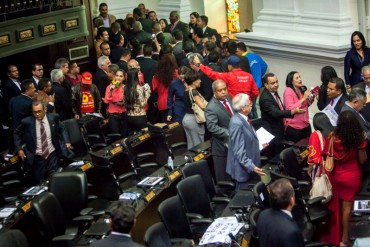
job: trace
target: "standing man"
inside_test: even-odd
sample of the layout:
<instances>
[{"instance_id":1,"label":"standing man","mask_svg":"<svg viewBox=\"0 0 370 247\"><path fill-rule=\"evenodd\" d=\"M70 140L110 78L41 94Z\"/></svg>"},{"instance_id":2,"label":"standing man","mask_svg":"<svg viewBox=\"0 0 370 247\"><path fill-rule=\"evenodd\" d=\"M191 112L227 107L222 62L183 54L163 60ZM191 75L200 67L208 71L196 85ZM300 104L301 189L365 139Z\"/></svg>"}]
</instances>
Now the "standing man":
<instances>
[{"instance_id":1,"label":"standing man","mask_svg":"<svg viewBox=\"0 0 370 247\"><path fill-rule=\"evenodd\" d=\"M97 87L99 89L100 95L105 95L105 91L107 86L109 85L110 81L107 75L108 71L108 67L111 63L109 57L105 56L100 56L97 63L98 68L96 72L94 77L93 82Z\"/></svg>"},{"instance_id":2,"label":"standing man","mask_svg":"<svg viewBox=\"0 0 370 247\"><path fill-rule=\"evenodd\" d=\"M133 16L135 20L141 23L142 29L144 31L149 34L151 34L152 31L153 21L149 19L146 19L145 15L139 8L135 8L133 11Z\"/></svg>"},{"instance_id":3,"label":"standing man","mask_svg":"<svg viewBox=\"0 0 370 247\"><path fill-rule=\"evenodd\" d=\"M135 210L131 205L125 204L121 201L117 201L112 207L108 213L111 217L110 222L111 232L109 236L103 239L95 241L96 242L91 243L90 247L117 247L121 246L138 247L145 247L133 241L130 235L130 232L135 223L135 214L136 214Z\"/></svg>"},{"instance_id":4,"label":"standing man","mask_svg":"<svg viewBox=\"0 0 370 247\"><path fill-rule=\"evenodd\" d=\"M59 156L61 153L61 145L65 145L68 150L70 147L69 138L67 133L59 119L59 115L51 113L46 113L46 106L40 101L36 101L32 103L32 108L33 116L30 116L23 119L20 124L14 132L14 139L15 149L18 153L19 157L25 162L27 171L30 171L31 178L34 184L40 183L59 168Z\"/></svg>"},{"instance_id":5,"label":"standing man","mask_svg":"<svg viewBox=\"0 0 370 247\"><path fill-rule=\"evenodd\" d=\"M260 246L279 247L304 247L305 245L302 233L292 216L292 210L295 204L295 199L294 190L291 184L288 180L283 178L276 181L270 185L270 197L271 207L262 211L258 217L257 228Z\"/></svg>"},{"instance_id":6,"label":"standing man","mask_svg":"<svg viewBox=\"0 0 370 247\"><path fill-rule=\"evenodd\" d=\"M212 134L212 155L213 161L216 180L217 182L222 181L227 181L231 180L230 176L226 172L227 154L228 152L227 145L229 138L229 124L231 117L234 113L232 109L232 105L230 96L228 95L227 86L225 82L221 80L217 80L213 82L212 87L214 95L209 102L205 110L206 123L208 131Z\"/></svg>"},{"instance_id":7,"label":"standing man","mask_svg":"<svg viewBox=\"0 0 370 247\"><path fill-rule=\"evenodd\" d=\"M240 59L236 56L230 56L228 59L228 71L230 72L225 73L221 73L214 71L210 68L201 64L199 58L195 56L193 63L191 67L195 66L199 67L202 72L207 76L213 80L221 79L225 81L228 87L228 91L232 99L236 94L240 93L244 93L249 95L253 99L258 97L259 91L253 78L253 76L249 73L244 71L239 67L240 63Z\"/></svg>"},{"instance_id":8,"label":"standing man","mask_svg":"<svg viewBox=\"0 0 370 247\"><path fill-rule=\"evenodd\" d=\"M261 118L269 124L275 137L272 144L273 152L272 156L280 153L281 149L281 141L283 140L284 132L284 118L293 118L295 114L300 114L305 112L305 110L298 108L291 110L285 110L283 103L278 94L279 83L276 75L272 73L268 73L264 76L263 80L265 88L262 91L259 99L259 103L261 112Z\"/></svg>"},{"instance_id":9,"label":"standing man","mask_svg":"<svg viewBox=\"0 0 370 247\"><path fill-rule=\"evenodd\" d=\"M236 182L236 191L239 191L253 176L252 172L254 172L260 176L264 176L266 175L260 167L261 166L260 157L259 142L255 131L249 120L248 115L251 111L252 107L252 102L247 94L240 93L234 97L232 102L234 111L236 112L231 118L229 126L229 141L228 150L229 148L227 159L226 171ZM263 144L264 148L269 144Z\"/></svg>"},{"instance_id":10,"label":"standing man","mask_svg":"<svg viewBox=\"0 0 370 247\"><path fill-rule=\"evenodd\" d=\"M212 37L213 35L217 35L218 33L216 29L211 29L213 28L208 27L208 17L204 15L201 15L197 20L197 26L201 28L203 32L203 36L206 37Z\"/></svg>"},{"instance_id":11,"label":"standing man","mask_svg":"<svg viewBox=\"0 0 370 247\"><path fill-rule=\"evenodd\" d=\"M330 101L328 102L334 109L337 113L339 115L345 103L348 99L348 97L345 83L344 82L341 78L337 77L336 77L329 80L327 88L327 95Z\"/></svg>"},{"instance_id":12,"label":"standing man","mask_svg":"<svg viewBox=\"0 0 370 247\"><path fill-rule=\"evenodd\" d=\"M189 25L186 23L180 21L180 16L178 11L171 11L169 18L171 24L170 24L166 27L165 32L169 32L169 33L173 34L174 30L177 30L175 29L182 31L183 35L183 38L186 39L189 37Z\"/></svg>"},{"instance_id":13,"label":"standing man","mask_svg":"<svg viewBox=\"0 0 370 247\"><path fill-rule=\"evenodd\" d=\"M98 17L100 17L102 18L104 23L104 27L109 28L110 28L111 24L115 22L116 21L116 17L113 15L109 15L108 12L108 7L106 3L101 3L99 6L99 11L100 13Z\"/></svg>"},{"instance_id":14,"label":"standing man","mask_svg":"<svg viewBox=\"0 0 370 247\"><path fill-rule=\"evenodd\" d=\"M104 42L109 42L109 34L106 28L104 27L102 27L97 30L97 34L96 39L94 45L95 46L96 58L98 58L102 55L102 51L100 47L100 45Z\"/></svg>"},{"instance_id":15,"label":"standing man","mask_svg":"<svg viewBox=\"0 0 370 247\"><path fill-rule=\"evenodd\" d=\"M88 113L97 113L101 114L101 97L98 89L92 82L93 78L90 72L83 72L82 75L82 80L80 84L75 85L72 89L72 110L75 118L78 119L82 116Z\"/></svg>"},{"instance_id":16,"label":"standing man","mask_svg":"<svg viewBox=\"0 0 370 247\"><path fill-rule=\"evenodd\" d=\"M34 63L36 64L32 64L32 78L34 85L37 91L38 85L38 83L41 78L43 78L44 71L43 66L43 65L39 63Z\"/></svg>"},{"instance_id":17,"label":"standing man","mask_svg":"<svg viewBox=\"0 0 370 247\"><path fill-rule=\"evenodd\" d=\"M9 110L12 120L13 125L13 129L17 128L20 124L22 119L24 118L32 115L32 98L35 94L35 88L32 80L31 79L27 79L21 82L21 89L22 93L21 94L10 99L9 106Z\"/></svg>"},{"instance_id":18,"label":"standing man","mask_svg":"<svg viewBox=\"0 0 370 247\"><path fill-rule=\"evenodd\" d=\"M63 79L64 81L64 76L62 70L58 69L53 69L55 70L52 70L50 75L52 83L52 91L55 95L55 101L54 105L55 107L55 111L60 115L60 119L63 121L72 118L72 112L71 95L62 85Z\"/></svg>"},{"instance_id":19,"label":"standing man","mask_svg":"<svg viewBox=\"0 0 370 247\"><path fill-rule=\"evenodd\" d=\"M3 123L4 125L9 127L11 125L10 120L10 115L8 106L9 106L10 99L21 94L21 88L19 78L19 73L18 68L14 65L8 65L7 70L8 80L3 84L2 89L3 101L5 104L5 108L4 106L5 111L5 115L3 117L4 121Z\"/></svg>"},{"instance_id":20,"label":"standing man","mask_svg":"<svg viewBox=\"0 0 370 247\"><path fill-rule=\"evenodd\" d=\"M362 73L364 81L357 84L352 89L359 88L365 91L366 95L367 101L366 105L362 111L362 115L363 115L367 122L370 122L370 103L369 105L370 99L370 66L367 65L362 68Z\"/></svg>"}]
</instances>

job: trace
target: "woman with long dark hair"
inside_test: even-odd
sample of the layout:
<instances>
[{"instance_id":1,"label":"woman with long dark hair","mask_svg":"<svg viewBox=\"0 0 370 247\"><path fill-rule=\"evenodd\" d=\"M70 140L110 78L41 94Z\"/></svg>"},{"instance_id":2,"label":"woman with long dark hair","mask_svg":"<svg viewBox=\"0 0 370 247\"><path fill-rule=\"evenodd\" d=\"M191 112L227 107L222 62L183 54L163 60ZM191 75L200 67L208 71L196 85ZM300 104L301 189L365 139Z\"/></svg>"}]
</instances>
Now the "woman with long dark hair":
<instances>
[{"instance_id":1,"label":"woman with long dark hair","mask_svg":"<svg viewBox=\"0 0 370 247\"><path fill-rule=\"evenodd\" d=\"M283 98L286 110L290 110L298 108L305 110L304 114L295 114L293 118L289 118L285 119L285 140L296 142L302 139L309 137L311 133L311 129L309 121L309 115L308 108L312 103L315 97L309 98L310 92L309 90L303 91L304 86L300 75L297 71L293 71L288 74L286 80L286 87Z\"/></svg>"},{"instance_id":2,"label":"woman with long dark hair","mask_svg":"<svg viewBox=\"0 0 370 247\"><path fill-rule=\"evenodd\" d=\"M364 65L369 65L370 53L369 55L370 50L366 45L366 41L363 35L360 31L354 31L351 36L351 49L347 53L345 57L344 66L344 72L345 80L346 84L351 86L351 87L360 82L363 81L361 69Z\"/></svg>"},{"instance_id":3,"label":"woman with long dark hair","mask_svg":"<svg viewBox=\"0 0 370 247\"><path fill-rule=\"evenodd\" d=\"M149 85L145 84L142 86L139 85L139 69L129 69L127 73L126 85L124 91L126 110L127 108L127 120L128 128L130 133L139 131L142 129L147 127L147 118L145 109L144 109L151 92Z\"/></svg>"},{"instance_id":4,"label":"woman with long dark hair","mask_svg":"<svg viewBox=\"0 0 370 247\"><path fill-rule=\"evenodd\" d=\"M327 96L327 86L330 79L333 78L337 77L337 74L335 70L332 66L324 66L321 70L321 80L322 84L321 84L319 92L318 97L317 105L319 110L323 110L330 102L330 100Z\"/></svg>"},{"instance_id":5,"label":"woman with long dark hair","mask_svg":"<svg viewBox=\"0 0 370 247\"><path fill-rule=\"evenodd\" d=\"M344 247L349 246L349 221L354 200L357 193L361 189L362 177L362 169L359 163L359 150L365 149L367 145L366 137L363 129L354 112L348 110L341 112L338 118L337 126L334 131L328 137L323 153L325 158L328 153L331 138L333 138L333 146L334 168L331 173L327 172L332 186L333 196L328 207L333 213L329 222L329 227L323 228L321 240L328 242L336 246Z\"/></svg>"},{"instance_id":6,"label":"woman with long dark hair","mask_svg":"<svg viewBox=\"0 0 370 247\"><path fill-rule=\"evenodd\" d=\"M125 73L122 69L118 69L113 80L110 85L107 86L104 99L104 103L108 104L107 111L109 118L109 127L111 133L118 133L122 135L122 137L128 137L127 123L127 119L126 108L124 104L124 94L123 96L124 86Z\"/></svg>"},{"instance_id":7,"label":"woman with long dark hair","mask_svg":"<svg viewBox=\"0 0 370 247\"><path fill-rule=\"evenodd\" d=\"M197 21L200 15L198 15L200 14L196 12L192 12L191 14L190 12L190 20L189 24L190 36L191 39L191 34L192 34L195 27L197 27Z\"/></svg>"},{"instance_id":8,"label":"woman with long dark hair","mask_svg":"<svg viewBox=\"0 0 370 247\"><path fill-rule=\"evenodd\" d=\"M171 53L164 54L161 56L156 69L155 74L152 81L152 87L154 92L157 92L158 96L158 109L161 115L162 121L165 122L167 121L168 107L167 109L168 88L172 81L178 77L177 66L176 60L174 56L171 51Z\"/></svg>"}]
</instances>

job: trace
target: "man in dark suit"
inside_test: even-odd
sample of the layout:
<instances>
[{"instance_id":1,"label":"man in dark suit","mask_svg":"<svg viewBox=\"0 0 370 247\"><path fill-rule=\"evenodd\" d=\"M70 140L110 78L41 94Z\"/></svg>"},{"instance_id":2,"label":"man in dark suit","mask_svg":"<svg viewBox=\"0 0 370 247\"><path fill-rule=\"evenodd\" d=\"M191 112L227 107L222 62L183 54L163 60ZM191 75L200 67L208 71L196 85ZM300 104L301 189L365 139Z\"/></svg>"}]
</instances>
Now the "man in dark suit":
<instances>
[{"instance_id":1,"label":"man in dark suit","mask_svg":"<svg viewBox=\"0 0 370 247\"><path fill-rule=\"evenodd\" d=\"M172 24L170 24L166 27L165 32L169 32L169 33L173 34L174 30L179 29L177 30L181 30L183 34L183 38L186 39L189 37L189 25L186 23L180 21L180 16L178 11L171 11L169 16L170 22Z\"/></svg>"},{"instance_id":2,"label":"man in dark suit","mask_svg":"<svg viewBox=\"0 0 370 247\"><path fill-rule=\"evenodd\" d=\"M138 21L135 21L133 25L133 38L137 39L138 42L139 40L139 44L147 43L151 43L152 41L151 33L149 33L143 30L142 24Z\"/></svg>"},{"instance_id":3,"label":"man in dark suit","mask_svg":"<svg viewBox=\"0 0 370 247\"><path fill-rule=\"evenodd\" d=\"M223 51L225 55L225 56L221 61L221 65L222 71L227 72L228 70L228 59L229 57L234 55L239 57L240 61L240 66L239 66L242 70L246 72L251 73L250 66L248 58L244 56L240 56L236 54L237 48L237 43L234 41L229 41L223 44Z\"/></svg>"},{"instance_id":4,"label":"man in dark suit","mask_svg":"<svg viewBox=\"0 0 370 247\"><path fill-rule=\"evenodd\" d=\"M32 79L27 79L21 82L21 89L22 93L19 95L12 98L11 99L9 103L9 111L12 119L13 127L14 129L19 126L20 123L23 118L27 117L32 115L32 98L35 94L35 88Z\"/></svg>"},{"instance_id":5,"label":"man in dark suit","mask_svg":"<svg viewBox=\"0 0 370 247\"><path fill-rule=\"evenodd\" d=\"M261 168L259 142L255 131L249 120L248 115L251 111L252 107L252 102L249 96L241 93L234 97L232 102L234 111L236 112L231 118L229 126L229 139L226 171L236 182L236 191L240 190L253 176L253 172L260 176L264 176L266 175ZM268 146L268 144L263 144L264 148Z\"/></svg>"},{"instance_id":6,"label":"man in dark suit","mask_svg":"<svg viewBox=\"0 0 370 247\"><path fill-rule=\"evenodd\" d=\"M145 14L143 13L142 12L139 8L135 8L133 11L133 16L135 19L135 20L140 22L142 26L142 28L146 33L151 34L152 32L152 27L154 22L152 20L145 18Z\"/></svg>"},{"instance_id":7,"label":"man in dark suit","mask_svg":"<svg viewBox=\"0 0 370 247\"><path fill-rule=\"evenodd\" d=\"M175 55L176 59L178 55L182 54L183 50L183 35L181 30L174 30L173 35L173 37L175 41L175 45L173 47L173 54Z\"/></svg>"},{"instance_id":8,"label":"man in dark suit","mask_svg":"<svg viewBox=\"0 0 370 247\"><path fill-rule=\"evenodd\" d=\"M3 100L5 104L4 110L5 108L5 114L3 117L4 123L2 123L6 126L10 126L10 115L8 107L11 98L17 96L21 94L21 90L19 78L19 73L18 68L14 65L8 65L7 70L8 80L2 85Z\"/></svg>"},{"instance_id":9,"label":"man in dark suit","mask_svg":"<svg viewBox=\"0 0 370 247\"><path fill-rule=\"evenodd\" d=\"M31 79L33 80L34 85L37 91L38 85L38 83L41 78L43 78L44 72L43 65L39 63L34 63L36 64L32 64L32 75Z\"/></svg>"},{"instance_id":10,"label":"man in dark suit","mask_svg":"<svg viewBox=\"0 0 370 247\"><path fill-rule=\"evenodd\" d=\"M365 106L362 110L362 116L367 120L365 121L370 122L370 104L368 104L370 101L370 93L369 95L370 89L370 66L367 65L362 68L362 73L364 81L359 83L352 87L355 88L359 88L365 91L366 95L366 96L368 99L368 100Z\"/></svg>"},{"instance_id":11,"label":"man in dark suit","mask_svg":"<svg viewBox=\"0 0 370 247\"><path fill-rule=\"evenodd\" d=\"M347 101L348 97L345 84L343 80L338 77L336 77L329 80L327 88L327 93L329 100L328 105L330 104L338 114L340 113L342 108L346 101Z\"/></svg>"},{"instance_id":12,"label":"man in dark suit","mask_svg":"<svg viewBox=\"0 0 370 247\"><path fill-rule=\"evenodd\" d=\"M105 95L106 87L109 85L110 81L108 78L107 74L108 70L108 67L111 63L108 57L106 56L103 56L99 57L97 64L98 66L98 68L93 78L93 83L98 87L100 94L102 97L102 99Z\"/></svg>"},{"instance_id":13,"label":"man in dark suit","mask_svg":"<svg viewBox=\"0 0 370 247\"><path fill-rule=\"evenodd\" d=\"M121 56L120 60L116 63L119 67L121 69L125 71L126 72L128 71L128 67L127 66L128 62L131 58L131 50L128 48L123 48L121 55Z\"/></svg>"},{"instance_id":14,"label":"man in dark suit","mask_svg":"<svg viewBox=\"0 0 370 247\"><path fill-rule=\"evenodd\" d=\"M275 137L271 144L273 151L272 156L278 154L281 150L281 141L283 140L284 132L284 118L293 118L294 114L300 114L304 112L304 109L296 108L292 110L285 110L283 103L278 94L278 90L279 86L278 80L275 74L271 73L267 73L263 78L263 82L265 87L262 91L260 95L259 102L261 113L261 118L269 124L272 130L272 133Z\"/></svg>"},{"instance_id":15,"label":"man in dark suit","mask_svg":"<svg viewBox=\"0 0 370 247\"><path fill-rule=\"evenodd\" d=\"M137 55L136 59L140 66L140 70L141 70L144 76L144 82L151 86L155 70L157 66L158 62L151 58L153 51L152 45L148 44L144 44L146 45L141 45L142 49L142 52L143 56L139 57Z\"/></svg>"},{"instance_id":16,"label":"man in dark suit","mask_svg":"<svg viewBox=\"0 0 370 247\"><path fill-rule=\"evenodd\" d=\"M152 34L154 34L158 41L159 38L158 35L163 35L163 42L161 42L161 44L166 45L170 44L172 41L172 37L171 33L163 32L162 33L162 29L159 23L157 22L153 24L152 30ZM181 40L182 42L182 37Z\"/></svg>"},{"instance_id":17,"label":"man in dark suit","mask_svg":"<svg viewBox=\"0 0 370 247\"><path fill-rule=\"evenodd\" d=\"M212 134L212 155L216 181L229 181L231 178L226 172L227 153L228 153L227 145L229 137L229 125L230 119L233 114L231 99L227 91L227 86L225 82L221 80L215 80L212 85L214 95L209 102L205 110L206 123L208 131Z\"/></svg>"},{"instance_id":18,"label":"man in dark suit","mask_svg":"<svg viewBox=\"0 0 370 247\"><path fill-rule=\"evenodd\" d=\"M135 209L130 205L121 201L117 201L111 208L108 214L111 216L111 231L110 235L106 238L96 241L90 244L91 247L142 247L144 246L134 242L129 234L135 222Z\"/></svg>"},{"instance_id":19,"label":"man in dark suit","mask_svg":"<svg viewBox=\"0 0 370 247\"><path fill-rule=\"evenodd\" d=\"M71 93L68 93L66 89L62 85L64 78L62 71L63 70L57 69L55 69L51 71L52 91L55 95L55 104L54 102L55 111L60 115L60 119L63 121L67 119L69 119L73 117L72 106Z\"/></svg>"},{"instance_id":20,"label":"man in dark suit","mask_svg":"<svg viewBox=\"0 0 370 247\"><path fill-rule=\"evenodd\" d=\"M263 210L258 217L257 228L259 239L259 246L278 247L304 247L305 245L302 233L298 226L292 217L292 210L295 204L295 196L293 187L287 179L279 179L270 185L270 196L271 208Z\"/></svg>"},{"instance_id":21,"label":"man in dark suit","mask_svg":"<svg viewBox=\"0 0 370 247\"><path fill-rule=\"evenodd\" d=\"M30 171L32 181L36 184L47 178L51 174L59 168L59 158L61 151L62 145L69 149L70 147L69 138L67 133L59 119L60 119L58 114L46 113L46 106L40 101L36 101L32 103L32 108L33 116L31 116L24 118L14 132L14 139L15 149L22 160L25 161L26 170Z\"/></svg>"},{"instance_id":22,"label":"man in dark suit","mask_svg":"<svg viewBox=\"0 0 370 247\"><path fill-rule=\"evenodd\" d=\"M206 37L212 37L213 35L217 35L218 33L216 29L211 28L207 26L208 24L208 17L204 15L203 15L198 18L197 23L198 27L200 27L201 28L203 32L203 36Z\"/></svg>"}]
</instances>

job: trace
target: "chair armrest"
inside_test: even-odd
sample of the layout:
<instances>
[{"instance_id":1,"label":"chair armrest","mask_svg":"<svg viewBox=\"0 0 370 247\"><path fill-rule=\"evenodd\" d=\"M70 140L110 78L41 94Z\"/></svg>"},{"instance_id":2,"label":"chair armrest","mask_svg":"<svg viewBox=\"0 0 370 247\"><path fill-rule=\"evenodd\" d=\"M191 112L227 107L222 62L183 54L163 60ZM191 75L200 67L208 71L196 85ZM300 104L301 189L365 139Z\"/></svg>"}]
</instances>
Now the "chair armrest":
<instances>
[{"instance_id":1,"label":"chair armrest","mask_svg":"<svg viewBox=\"0 0 370 247\"><path fill-rule=\"evenodd\" d=\"M203 218L201 219L193 219L190 221L191 223L196 225L207 224L211 224L214 220L210 218Z\"/></svg>"},{"instance_id":2,"label":"chair armrest","mask_svg":"<svg viewBox=\"0 0 370 247\"><path fill-rule=\"evenodd\" d=\"M96 148L94 147L98 148L101 147L102 148L108 146L104 143L95 143L91 145L93 146L92 147Z\"/></svg>"},{"instance_id":3,"label":"chair armrest","mask_svg":"<svg viewBox=\"0 0 370 247\"><path fill-rule=\"evenodd\" d=\"M297 181L297 182L300 187L304 187L312 185L311 184L311 182L302 180L301 180Z\"/></svg>"},{"instance_id":4,"label":"chair armrest","mask_svg":"<svg viewBox=\"0 0 370 247\"><path fill-rule=\"evenodd\" d=\"M184 246L183 243L185 243L185 246L192 246L194 245L194 241L192 239L178 238L171 238L170 240L172 245L179 244L181 244L178 246Z\"/></svg>"},{"instance_id":5,"label":"chair armrest","mask_svg":"<svg viewBox=\"0 0 370 247\"><path fill-rule=\"evenodd\" d=\"M322 196L318 196L320 197L317 197L310 199L306 202L307 206L308 206L321 205L323 200L326 198Z\"/></svg>"},{"instance_id":6,"label":"chair armrest","mask_svg":"<svg viewBox=\"0 0 370 247\"><path fill-rule=\"evenodd\" d=\"M325 242L314 242L310 243L306 243L305 246L306 247L322 247L326 246L328 247L333 246L332 244Z\"/></svg>"},{"instance_id":7,"label":"chair armrest","mask_svg":"<svg viewBox=\"0 0 370 247\"><path fill-rule=\"evenodd\" d=\"M83 216L87 215L94 209L92 208L85 208L80 211L80 215Z\"/></svg>"},{"instance_id":8,"label":"chair armrest","mask_svg":"<svg viewBox=\"0 0 370 247\"><path fill-rule=\"evenodd\" d=\"M98 196L94 195L88 195L88 201L92 201L93 200L98 199Z\"/></svg>"},{"instance_id":9,"label":"chair armrest","mask_svg":"<svg viewBox=\"0 0 370 247\"><path fill-rule=\"evenodd\" d=\"M2 184L5 188L11 186L13 186L21 184L21 181L19 180L14 180L16 179L2 182Z\"/></svg>"},{"instance_id":10,"label":"chair armrest","mask_svg":"<svg viewBox=\"0 0 370 247\"><path fill-rule=\"evenodd\" d=\"M282 139L280 143L283 145L288 146L293 146L295 143L291 141L283 140Z\"/></svg>"},{"instance_id":11,"label":"chair armrest","mask_svg":"<svg viewBox=\"0 0 370 247\"><path fill-rule=\"evenodd\" d=\"M154 162L145 162L147 163L139 164L140 169L141 168L156 167L160 166L158 163Z\"/></svg>"},{"instance_id":12,"label":"chair armrest","mask_svg":"<svg viewBox=\"0 0 370 247\"><path fill-rule=\"evenodd\" d=\"M115 133L111 133L113 134L107 134L106 137L111 138L118 138L118 139L122 137L121 134Z\"/></svg>"},{"instance_id":13,"label":"chair armrest","mask_svg":"<svg viewBox=\"0 0 370 247\"><path fill-rule=\"evenodd\" d=\"M230 198L224 197L216 196L214 197L210 200L214 203L218 203L219 204L224 203L228 203L230 202Z\"/></svg>"},{"instance_id":14,"label":"chair armrest","mask_svg":"<svg viewBox=\"0 0 370 247\"><path fill-rule=\"evenodd\" d=\"M156 155L152 152L142 152L144 153L140 153L136 155L138 157L136 158L142 159L154 156Z\"/></svg>"},{"instance_id":15,"label":"chair armrest","mask_svg":"<svg viewBox=\"0 0 370 247\"><path fill-rule=\"evenodd\" d=\"M204 218L201 214L191 213L186 213L186 215L189 219L193 220L191 219L203 219Z\"/></svg>"},{"instance_id":16,"label":"chair armrest","mask_svg":"<svg viewBox=\"0 0 370 247\"><path fill-rule=\"evenodd\" d=\"M102 138L101 137L100 135L96 134L89 134L88 133L87 138L98 139Z\"/></svg>"},{"instance_id":17,"label":"chair armrest","mask_svg":"<svg viewBox=\"0 0 370 247\"><path fill-rule=\"evenodd\" d=\"M52 246L74 246L73 244L77 239L76 240L76 235L69 234L67 235L63 235L57 236L52 239L52 242L56 244L52 244Z\"/></svg>"},{"instance_id":18,"label":"chair armrest","mask_svg":"<svg viewBox=\"0 0 370 247\"><path fill-rule=\"evenodd\" d=\"M93 221L94 217L91 215L81 215L83 216L78 216L72 219L72 221L77 223L88 222Z\"/></svg>"},{"instance_id":19,"label":"chair armrest","mask_svg":"<svg viewBox=\"0 0 370 247\"><path fill-rule=\"evenodd\" d=\"M178 143L171 144L170 146L171 150L172 148L187 147L187 143L185 142L176 142Z\"/></svg>"},{"instance_id":20,"label":"chair armrest","mask_svg":"<svg viewBox=\"0 0 370 247\"><path fill-rule=\"evenodd\" d=\"M230 181L218 181L217 184L217 186L222 187L236 188L235 187L235 183L234 183Z\"/></svg>"},{"instance_id":21,"label":"chair armrest","mask_svg":"<svg viewBox=\"0 0 370 247\"><path fill-rule=\"evenodd\" d=\"M122 181L125 180L131 177L135 177L136 180L137 174L133 172L128 172L130 173L125 173L118 176L118 182L120 183L124 182Z\"/></svg>"}]
</instances>

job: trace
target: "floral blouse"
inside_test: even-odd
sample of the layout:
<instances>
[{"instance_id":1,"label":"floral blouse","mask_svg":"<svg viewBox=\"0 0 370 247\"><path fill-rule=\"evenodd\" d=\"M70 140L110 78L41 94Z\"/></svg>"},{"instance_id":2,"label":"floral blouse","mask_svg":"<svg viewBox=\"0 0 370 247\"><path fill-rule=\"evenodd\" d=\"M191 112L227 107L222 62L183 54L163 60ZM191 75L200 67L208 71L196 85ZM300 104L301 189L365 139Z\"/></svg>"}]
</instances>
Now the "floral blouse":
<instances>
[{"instance_id":1,"label":"floral blouse","mask_svg":"<svg viewBox=\"0 0 370 247\"><path fill-rule=\"evenodd\" d=\"M137 85L137 89L136 91L138 95L138 97L134 105L133 109L127 110L127 115L130 116L139 116L146 115L145 107L147 103L147 101L151 93L150 88L144 89L144 87Z\"/></svg>"}]
</instances>

